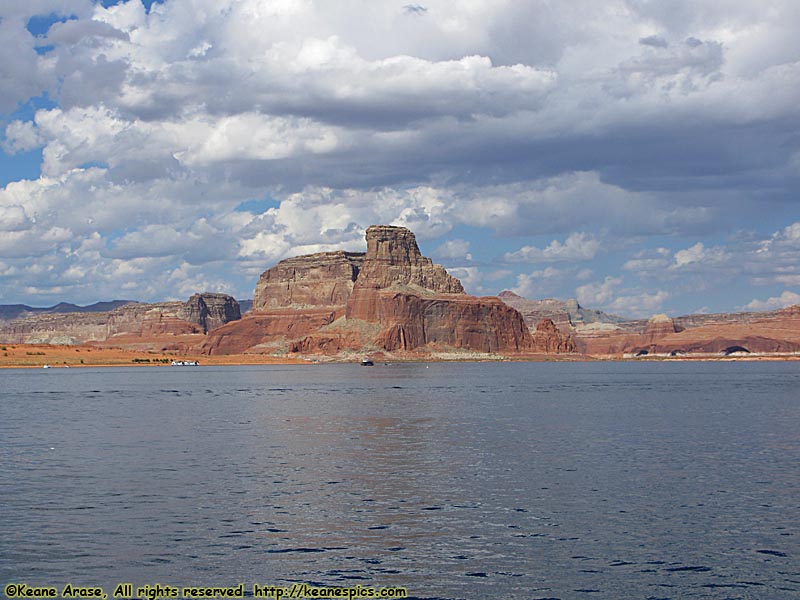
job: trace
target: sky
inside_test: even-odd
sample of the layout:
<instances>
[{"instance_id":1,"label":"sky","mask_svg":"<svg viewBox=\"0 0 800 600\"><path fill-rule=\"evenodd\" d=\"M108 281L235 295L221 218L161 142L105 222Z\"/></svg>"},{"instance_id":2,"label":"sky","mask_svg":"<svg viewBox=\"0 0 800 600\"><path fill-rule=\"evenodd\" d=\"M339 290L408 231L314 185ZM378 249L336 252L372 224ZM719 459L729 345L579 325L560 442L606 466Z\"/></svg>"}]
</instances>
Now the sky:
<instances>
[{"instance_id":1,"label":"sky","mask_svg":"<svg viewBox=\"0 0 800 600\"><path fill-rule=\"evenodd\" d=\"M582 305L626 316L772 309L800 302L800 35L800 4L795 0L570 0L398 0L171 0L155 1L30 0L0 3L0 302L47 306L63 300L81 304L114 299L149 301L184 299L201 290L250 298L259 274L285 257L336 249L365 250L364 231L371 224L397 224L414 230L422 252L460 278L469 294L492 295L508 288L528 298L577 298Z\"/></svg>"}]
</instances>

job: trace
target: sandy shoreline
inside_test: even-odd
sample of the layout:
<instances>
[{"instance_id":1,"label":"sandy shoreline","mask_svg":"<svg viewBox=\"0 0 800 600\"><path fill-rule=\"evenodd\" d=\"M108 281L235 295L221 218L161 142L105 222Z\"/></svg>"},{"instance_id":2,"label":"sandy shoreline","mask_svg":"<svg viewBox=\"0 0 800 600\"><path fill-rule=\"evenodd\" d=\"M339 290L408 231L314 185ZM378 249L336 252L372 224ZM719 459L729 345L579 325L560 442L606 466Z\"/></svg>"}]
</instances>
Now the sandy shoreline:
<instances>
[{"instance_id":1,"label":"sandy shoreline","mask_svg":"<svg viewBox=\"0 0 800 600\"><path fill-rule=\"evenodd\" d=\"M42 368L45 364L52 368L108 367L129 366L169 366L173 360L197 361L200 365L312 364L308 361L292 358L257 355L237 355L211 356L165 352L139 351L111 348L100 348L88 345L72 346L62 346L39 344L2 344L0 348L0 368Z\"/></svg>"},{"instance_id":2,"label":"sandy shoreline","mask_svg":"<svg viewBox=\"0 0 800 600\"><path fill-rule=\"evenodd\" d=\"M139 351L83 345L79 346L60 346L40 344L0 344L0 368L42 368L45 364L52 368L108 367L131 366L170 366L173 360L197 361L201 366L238 365L284 365L301 364L308 365L332 363L346 364L359 363L361 356L338 357L310 356L300 358L247 354L209 356L168 352ZM505 356L482 353L436 352L429 354L375 357L376 364L383 362L581 362L605 361L636 362L726 362L789 361L800 360L799 355L764 355L723 357L708 356L686 357L647 357L633 358L610 355L600 356L578 355L552 355L538 354Z\"/></svg>"}]
</instances>

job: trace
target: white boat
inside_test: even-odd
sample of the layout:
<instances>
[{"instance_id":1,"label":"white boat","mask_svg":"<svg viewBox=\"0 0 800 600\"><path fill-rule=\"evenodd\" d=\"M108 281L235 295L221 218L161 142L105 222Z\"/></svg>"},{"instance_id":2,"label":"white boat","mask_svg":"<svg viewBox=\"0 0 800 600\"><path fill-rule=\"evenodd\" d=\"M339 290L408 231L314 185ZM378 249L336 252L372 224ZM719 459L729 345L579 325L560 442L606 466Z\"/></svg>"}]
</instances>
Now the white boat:
<instances>
[{"instance_id":1,"label":"white boat","mask_svg":"<svg viewBox=\"0 0 800 600\"><path fill-rule=\"evenodd\" d=\"M172 361L171 366L199 366L199 362L197 361L179 361L176 360Z\"/></svg>"},{"instance_id":2,"label":"white boat","mask_svg":"<svg viewBox=\"0 0 800 600\"><path fill-rule=\"evenodd\" d=\"M47 369L51 368L48 364L44 364L42 368Z\"/></svg>"}]
</instances>

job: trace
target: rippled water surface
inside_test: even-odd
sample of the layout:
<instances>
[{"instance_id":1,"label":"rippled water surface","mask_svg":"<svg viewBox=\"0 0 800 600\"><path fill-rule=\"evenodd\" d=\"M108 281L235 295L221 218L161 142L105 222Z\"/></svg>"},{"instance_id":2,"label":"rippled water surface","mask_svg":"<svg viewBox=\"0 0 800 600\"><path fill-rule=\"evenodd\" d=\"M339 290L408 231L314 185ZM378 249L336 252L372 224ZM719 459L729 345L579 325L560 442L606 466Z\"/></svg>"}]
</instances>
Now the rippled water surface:
<instances>
[{"instance_id":1,"label":"rippled water surface","mask_svg":"<svg viewBox=\"0 0 800 600\"><path fill-rule=\"evenodd\" d=\"M305 582L333 586L406 586L412 596L428 598L800 598L800 363L540 363L518 364L437 364L238 367L8 370L0 372L0 582L42 584L164 583L178 585Z\"/></svg>"}]
</instances>

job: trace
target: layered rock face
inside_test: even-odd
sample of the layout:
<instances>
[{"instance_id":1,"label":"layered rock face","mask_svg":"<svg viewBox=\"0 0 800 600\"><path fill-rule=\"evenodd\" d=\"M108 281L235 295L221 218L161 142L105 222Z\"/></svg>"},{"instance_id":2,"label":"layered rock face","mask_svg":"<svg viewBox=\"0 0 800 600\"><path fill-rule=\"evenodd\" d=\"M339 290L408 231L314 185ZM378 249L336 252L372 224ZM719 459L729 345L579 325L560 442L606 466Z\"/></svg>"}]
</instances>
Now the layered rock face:
<instances>
[{"instance_id":1,"label":"layered rock face","mask_svg":"<svg viewBox=\"0 0 800 600\"><path fill-rule=\"evenodd\" d=\"M664 314L658 314L651 317L648 322L643 335L647 343L654 343L659 339L665 336L670 335L682 330L682 328L677 327L673 319Z\"/></svg>"},{"instance_id":2,"label":"layered rock face","mask_svg":"<svg viewBox=\"0 0 800 600\"><path fill-rule=\"evenodd\" d=\"M344 306L349 297L364 261L364 253L355 253L336 251L296 257L284 260L262 274L256 286L252 310L259 311L283 307L306 308L316 306Z\"/></svg>"},{"instance_id":3,"label":"layered rock face","mask_svg":"<svg viewBox=\"0 0 800 600\"><path fill-rule=\"evenodd\" d=\"M68 345L106 339L109 334L108 313L58 313L34 315L13 320L3 324L0 328L0 342L12 344L20 343Z\"/></svg>"}]
</instances>

